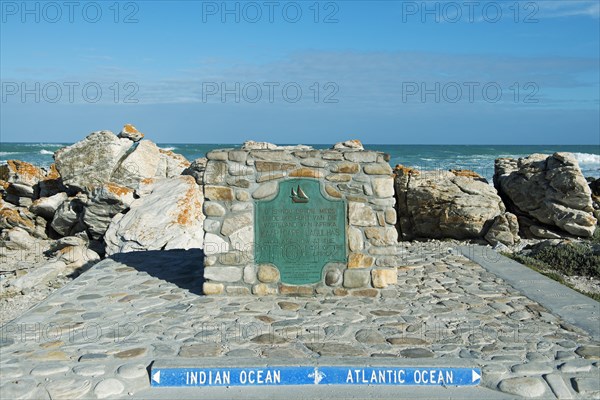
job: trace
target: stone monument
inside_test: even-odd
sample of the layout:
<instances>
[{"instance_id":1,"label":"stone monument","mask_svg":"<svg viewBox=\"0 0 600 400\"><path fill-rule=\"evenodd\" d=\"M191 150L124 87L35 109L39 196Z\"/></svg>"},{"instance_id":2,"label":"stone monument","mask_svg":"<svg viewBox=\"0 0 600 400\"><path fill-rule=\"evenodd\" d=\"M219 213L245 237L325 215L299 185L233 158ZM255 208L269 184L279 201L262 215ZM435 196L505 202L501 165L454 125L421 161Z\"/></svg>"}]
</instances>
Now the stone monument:
<instances>
[{"instance_id":1,"label":"stone monument","mask_svg":"<svg viewBox=\"0 0 600 400\"><path fill-rule=\"evenodd\" d=\"M315 294L378 296L378 290L396 282L396 266L398 262L395 202L392 170L388 163L389 156L380 152L364 150L358 141L349 141L322 151L306 146L277 146L266 143L248 142L240 149L220 149L209 152L204 179L205 204L204 239L205 262L203 292L208 295L262 295L277 294L297 296L311 296Z\"/></svg>"}]
</instances>

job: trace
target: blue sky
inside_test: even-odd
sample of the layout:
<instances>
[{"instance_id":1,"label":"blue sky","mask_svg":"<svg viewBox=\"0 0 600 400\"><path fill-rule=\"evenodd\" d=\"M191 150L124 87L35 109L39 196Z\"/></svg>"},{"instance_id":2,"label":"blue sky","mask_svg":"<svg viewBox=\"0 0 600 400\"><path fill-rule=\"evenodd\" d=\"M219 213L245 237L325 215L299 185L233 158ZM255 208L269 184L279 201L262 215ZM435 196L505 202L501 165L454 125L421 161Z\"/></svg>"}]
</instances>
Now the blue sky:
<instances>
[{"instance_id":1,"label":"blue sky","mask_svg":"<svg viewBox=\"0 0 600 400\"><path fill-rule=\"evenodd\" d=\"M542 1L510 1L478 1L470 10L464 1L299 1L293 2L120 1L75 2L71 10L61 2L17 2L1 0L0 75L2 86L0 129L1 141L76 141L92 131L103 129L118 131L124 123L132 123L156 142L238 143L248 139L287 143L331 143L356 136L366 143L419 144L600 144L600 4L599 0Z\"/></svg>"}]
</instances>

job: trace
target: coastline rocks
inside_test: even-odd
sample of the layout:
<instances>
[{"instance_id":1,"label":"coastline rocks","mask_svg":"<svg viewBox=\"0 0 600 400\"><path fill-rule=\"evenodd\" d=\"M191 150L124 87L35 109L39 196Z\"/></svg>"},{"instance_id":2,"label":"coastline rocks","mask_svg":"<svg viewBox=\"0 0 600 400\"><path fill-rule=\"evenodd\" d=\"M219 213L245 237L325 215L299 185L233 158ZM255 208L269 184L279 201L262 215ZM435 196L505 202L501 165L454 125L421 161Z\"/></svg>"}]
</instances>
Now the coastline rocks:
<instances>
[{"instance_id":1,"label":"coastline rocks","mask_svg":"<svg viewBox=\"0 0 600 400\"><path fill-rule=\"evenodd\" d=\"M518 217L522 235L526 237L548 237L550 232L558 236L571 235L585 237L592 237L597 221L593 214L591 190L582 174L577 161L571 153L555 153L551 156L535 154L517 160L508 158L497 159L495 163L494 185L505 202L507 209Z\"/></svg>"},{"instance_id":2,"label":"coastline rocks","mask_svg":"<svg viewBox=\"0 0 600 400\"><path fill-rule=\"evenodd\" d=\"M125 138L130 140L134 142L138 142L144 138L144 134L138 131L134 126L130 124L126 124L118 135L119 138Z\"/></svg>"},{"instance_id":3,"label":"coastline rocks","mask_svg":"<svg viewBox=\"0 0 600 400\"><path fill-rule=\"evenodd\" d=\"M154 250L202 248L203 240L203 223L204 217L202 213L203 194L192 176L180 176L175 178L158 180L148 189L149 193L142 197L133 201L130 205L130 210L125 214L117 214L112 220L104 237L107 255L123 252Z\"/></svg>"},{"instance_id":4,"label":"coastline rocks","mask_svg":"<svg viewBox=\"0 0 600 400\"><path fill-rule=\"evenodd\" d=\"M42 169L29 163L17 160L8 160L6 164L0 166L0 182L2 186L4 194L3 196L6 201L15 205L26 207L31 205L33 199L37 198L39 191L38 183L44 177L45 173Z\"/></svg>"},{"instance_id":5,"label":"coastline rocks","mask_svg":"<svg viewBox=\"0 0 600 400\"><path fill-rule=\"evenodd\" d=\"M96 187L92 192L83 212L83 221L88 228L88 232L92 239L100 239L106 231L113 217L118 214L127 210L134 199L134 193L133 189L121 186L111 183L107 183L99 187Z\"/></svg>"},{"instance_id":6,"label":"coastline rocks","mask_svg":"<svg viewBox=\"0 0 600 400\"><path fill-rule=\"evenodd\" d=\"M78 232L83 232L86 228L82 220L82 215L84 207L87 202L87 197L83 194L78 194L77 196L67 199L58 207L50 224L53 230L61 236L67 236L72 235Z\"/></svg>"},{"instance_id":7,"label":"coastline rocks","mask_svg":"<svg viewBox=\"0 0 600 400\"><path fill-rule=\"evenodd\" d=\"M515 230L511 223L516 223L512 217L504 216L505 208L494 188L478 177L462 172L458 175L448 171L418 171L398 165L395 170L395 187L397 199L398 223L399 233L403 239L426 238L438 239L451 238L460 240L481 238L487 235L494 243L512 244L519 239L514 234ZM488 231L493 227L492 233Z\"/></svg>"},{"instance_id":8,"label":"coastline rocks","mask_svg":"<svg viewBox=\"0 0 600 400\"><path fill-rule=\"evenodd\" d=\"M56 165L64 184L73 193L80 191L90 194L95 188L111 183L133 189L137 189L145 181L156 178L168 178L180 175L190 164L184 157L168 150L160 149L153 141L139 139L135 142L129 139L129 135L115 136L111 131L99 131L91 134L83 140L71 146L58 150L55 154Z\"/></svg>"},{"instance_id":9,"label":"coastline rocks","mask_svg":"<svg viewBox=\"0 0 600 400\"><path fill-rule=\"evenodd\" d=\"M198 158L191 163L187 168L182 171L181 175L189 175L193 177L198 185L204 185L204 175L206 168L207 162L208 162L207 158Z\"/></svg>"},{"instance_id":10,"label":"coastline rocks","mask_svg":"<svg viewBox=\"0 0 600 400\"><path fill-rule=\"evenodd\" d=\"M0 199L0 231L17 227L21 228L31 235L38 238L47 239L46 230L47 221L41 217L37 217L31 212L27 208L15 206Z\"/></svg>"},{"instance_id":11,"label":"coastline rocks","mask_svg":"<svg viewBox=\"0 0 600 400\"><path fill-rule=\"evenodd\" d=\"M67 193L61 192L52 196L46 197L42 197L34 201L33 204L28 208L31 212L48 220L52 220L57 210L60 206L68 198Z\"/></svg>"},{"instance_id":12,"label":"coastline rocks","mask_svg":"<svg viewBox=\"0 0 600 400\"><path fill-rule=\"evenodd\" d=\"M67 267L63 261L55 260L51 260L41 265L36 267L26 274L14 280L10 284L10 289L17 291L21 291L25 289L34 288L44 284L56 278L57 276L65 271Z\"/></svg>"},{"instance_id":13,"label":"coastline rocks","mask_svg":"<svg viewBox=\"0 0 600 400\"><path fill-rule=\"evenodd\" d=\"M507 212L496 217L492 225L484 237L491 245L495 246L500 243L508 246L516 244L519 240L519 226L517 216L511 213Z\"/></svg>"},{"instance_id":14,"label":"coastline rocks","mask_svg":"<svg viewBox=\"0 0 600 400\"><path fill-rule=\"evenodd\" d=\"M332 148L332 149L339 150L354 149L359 150L364 150L363 144L362 144L360 140L356 139L352 139L354 140L348 140L343 142L339 142L335 144Z\"/></svg>"},{"instance_id":15,"label":"coastline rocks","mask_svg":"<svg viewBox=\"0 0 600 400\"><path fill-rule=\"evenodd\" d=\"M257 142L252 140L248 140L243 143L242 148L244 150L272 150L277 148L278 146L272 143L264 142Z\"/></svg>"},{"instance_id":16,"label":"coastline rocks","mask_svg":"<svg viewBox=\"0 0 600 400\"><path fill-rule=\"evenodd\" d=\"M40 180L45 175L42 169L29 163L17 160L8 160L6 164L0 166L0 179L15 185L27 187L32 189Z\"/></svg>"},{"instance_id":17,"label":"coastline rocks","mask_svg":"<svg viewBox=\"0 0 600 400\"><path fill-rule=\"evenodd\" d=\"M67 147L59 149L54 155L56 165L65 186L74 191L83 191L111 180L112 174L133 144L131 140L124 138L119 138L111 132L106 130L94 132L81 141Z\"/></svg>"}]
</instances>

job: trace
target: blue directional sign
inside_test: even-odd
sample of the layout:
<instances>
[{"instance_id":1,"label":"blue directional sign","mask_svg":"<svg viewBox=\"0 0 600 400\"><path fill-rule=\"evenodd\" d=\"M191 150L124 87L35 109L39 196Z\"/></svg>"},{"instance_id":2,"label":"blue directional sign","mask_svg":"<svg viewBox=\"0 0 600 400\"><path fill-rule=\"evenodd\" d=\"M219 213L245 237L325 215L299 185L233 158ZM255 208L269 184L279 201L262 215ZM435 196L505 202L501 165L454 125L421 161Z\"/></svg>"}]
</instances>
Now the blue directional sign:
<instances>
[{"instance_id":1,"label":"blue directional sign","mask_svg":"<svg viewBox=\"0 0 600 400\"><path fill-rule=\"evenodd\" d=\"M320 385L374 385L439 386L475 386L479 384L481 379L481 370L477 368L404 367L368 367L334 366L283 366L277 367L219 368L151 368L151 386L156 387L250 386Z\"/></svg>"}]
</instances>

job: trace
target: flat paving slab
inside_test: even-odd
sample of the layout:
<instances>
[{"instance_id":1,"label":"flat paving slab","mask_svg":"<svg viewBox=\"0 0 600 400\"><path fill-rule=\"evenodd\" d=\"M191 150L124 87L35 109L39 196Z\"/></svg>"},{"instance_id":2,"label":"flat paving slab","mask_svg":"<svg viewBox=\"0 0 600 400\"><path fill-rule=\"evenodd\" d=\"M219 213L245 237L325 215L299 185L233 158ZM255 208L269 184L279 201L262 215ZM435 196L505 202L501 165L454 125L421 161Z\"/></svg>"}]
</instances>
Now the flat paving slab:
<instances>
[{"instance_id":1,"label":"flat paving slab","mask_svg":"<svg viewBox=\"0 0 600 400\"><path fill-rule=\"evenodd\" d=\"M307 397L358 398L502 398L529 397L592 398L600 396L600 345L588 332L568 322L477 263L440 244L406 244L401 253L405 264L398 268L398 284L382 291L379 297L209 297L200 295L202 255L199 251L179 251L132 253L103 261L17 319L0 328L0 398L139 398L156 398ZM155 361L199 365L210 360L236 366L253 359L259 364L279 359L303 365L332 357L348 365L380 364L406 366L413 362L426 366L479 366L482 376L479 386L464 388L436 387L332 386L292 388L273 387L189 388L151 388L149 371Z\"/></svg>"},{"instance_id":2,"label":"flat paving slab","mask_svg":"<svg viewBox=\"0 0 600 400\"><path fill-rule=\"evenodd\" d=\"M596 340L600 340L600 303L525 266L498 253L486 246L461 246L457 248L459 252L468 258L476 262L490 272L501 278L512 286L560 317L565 321L586 330Z\"/></svg>"}]
</instances>

